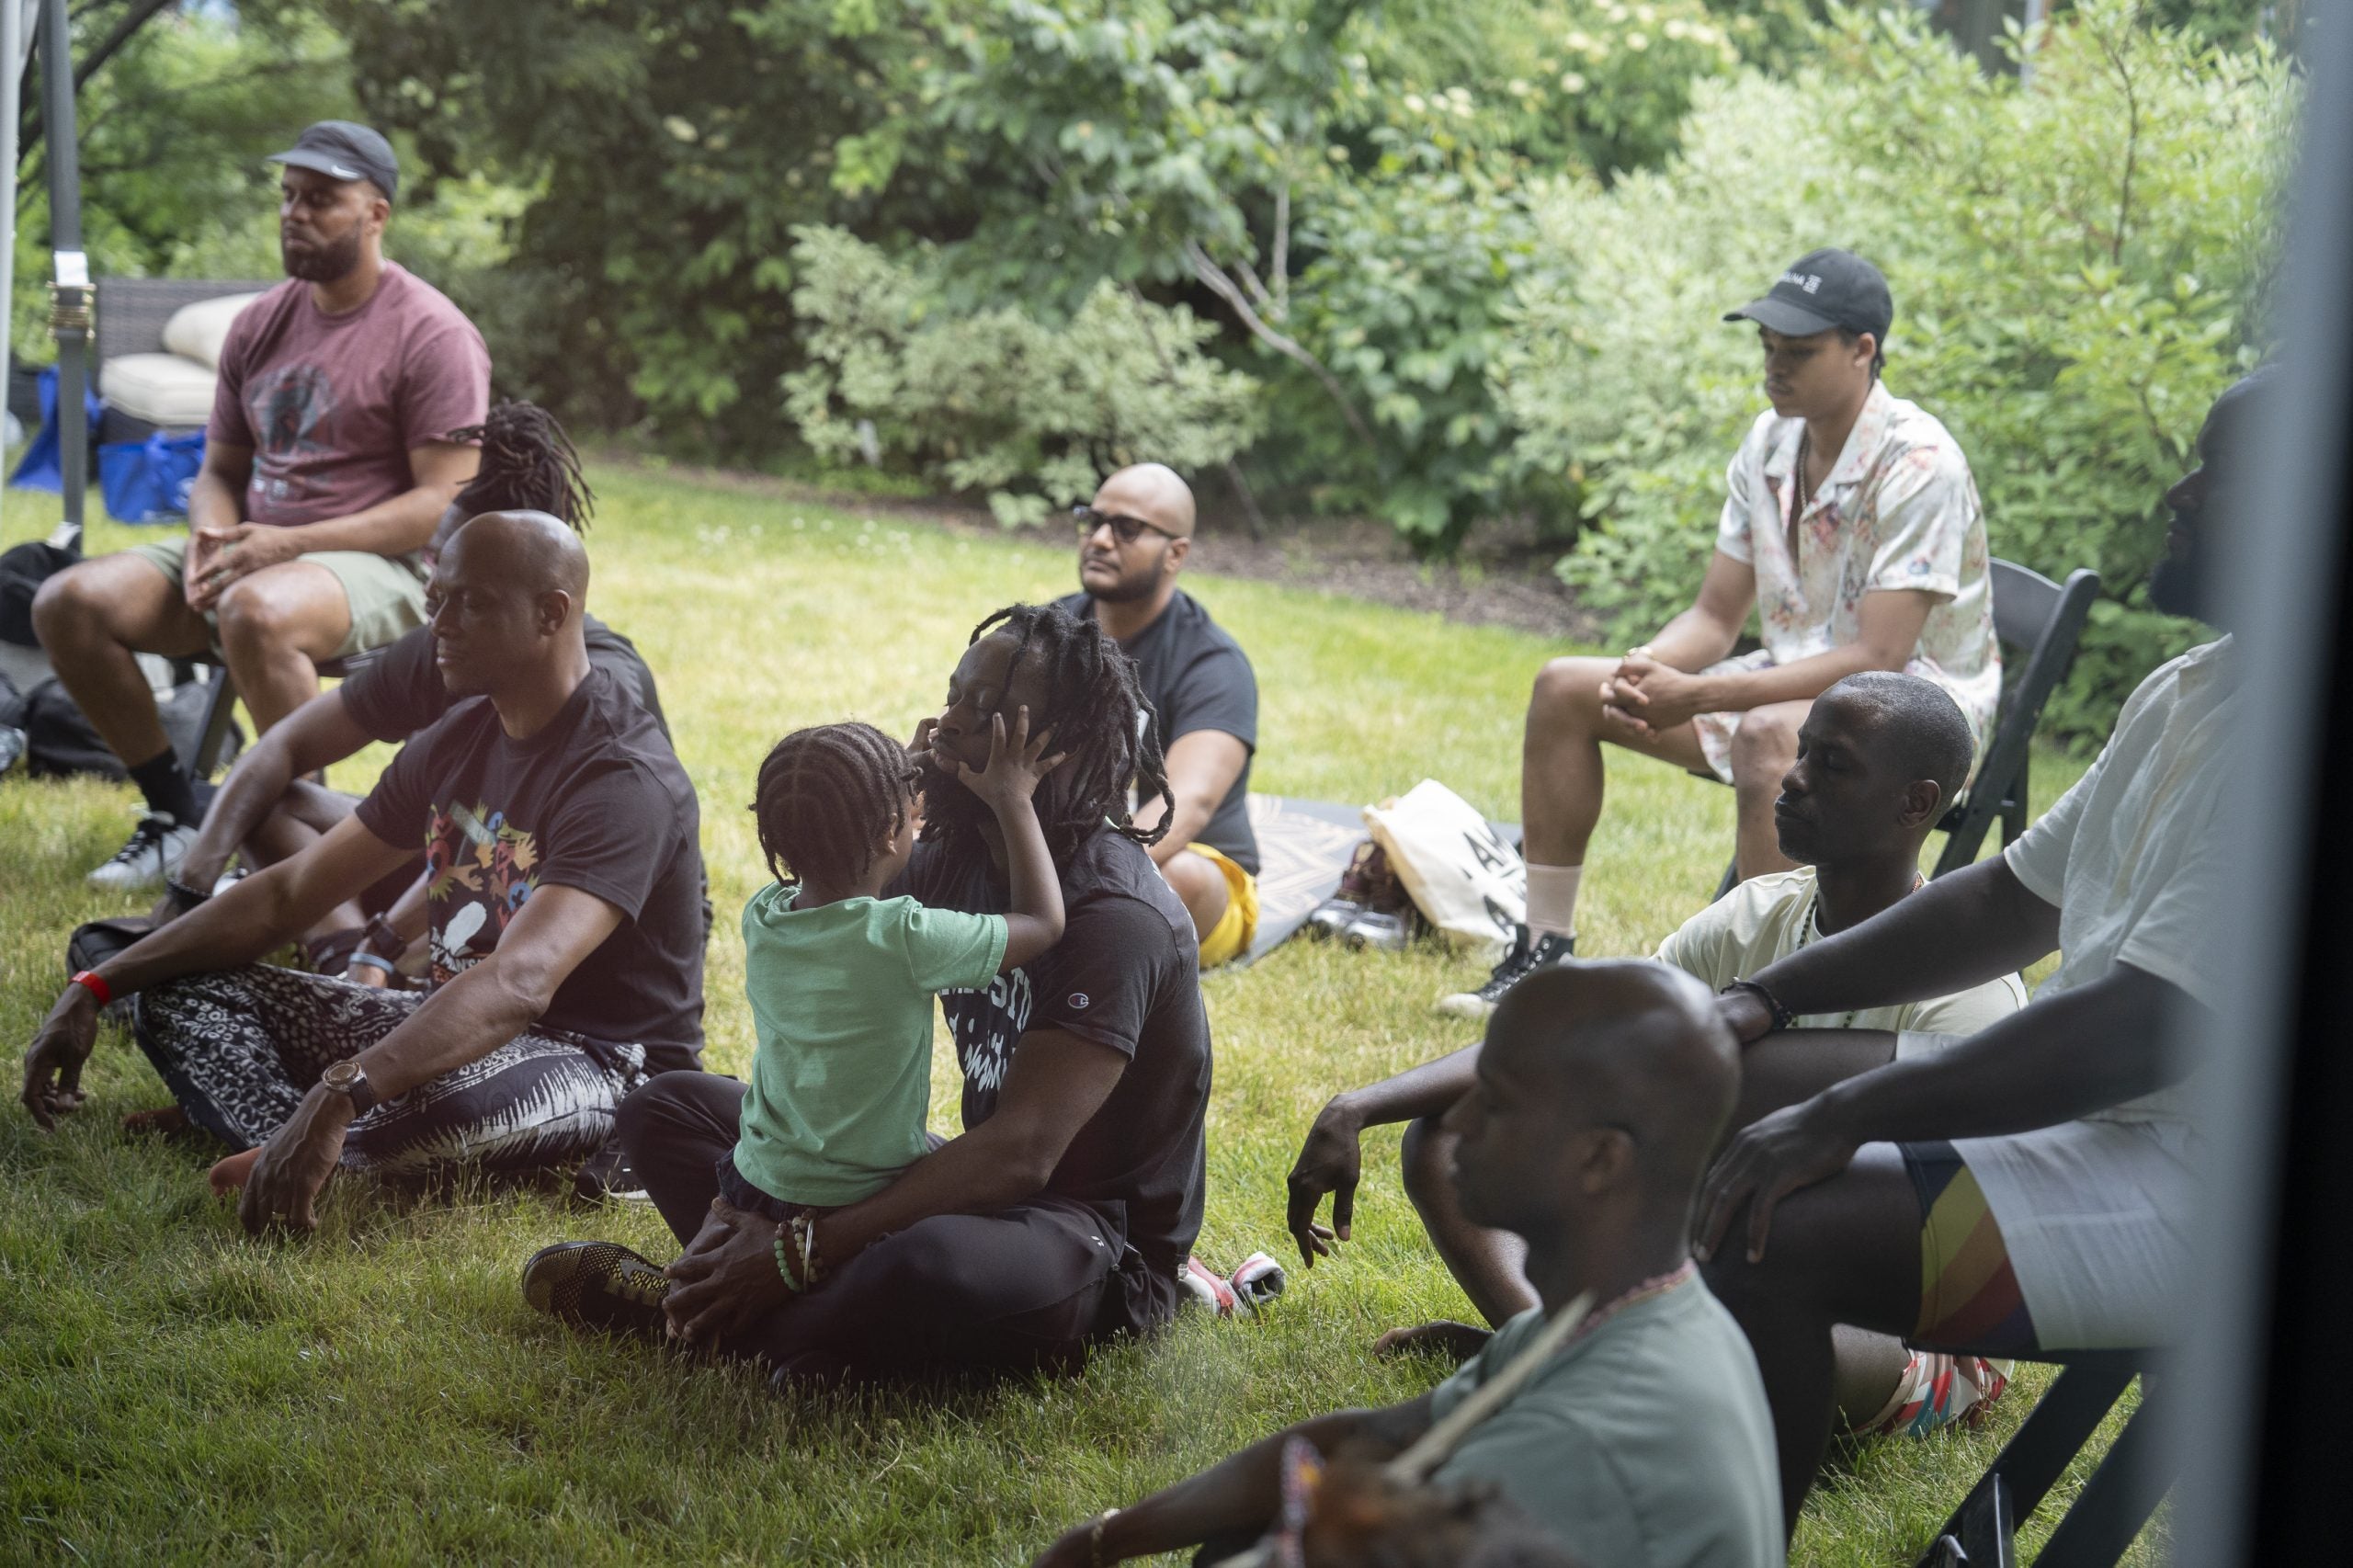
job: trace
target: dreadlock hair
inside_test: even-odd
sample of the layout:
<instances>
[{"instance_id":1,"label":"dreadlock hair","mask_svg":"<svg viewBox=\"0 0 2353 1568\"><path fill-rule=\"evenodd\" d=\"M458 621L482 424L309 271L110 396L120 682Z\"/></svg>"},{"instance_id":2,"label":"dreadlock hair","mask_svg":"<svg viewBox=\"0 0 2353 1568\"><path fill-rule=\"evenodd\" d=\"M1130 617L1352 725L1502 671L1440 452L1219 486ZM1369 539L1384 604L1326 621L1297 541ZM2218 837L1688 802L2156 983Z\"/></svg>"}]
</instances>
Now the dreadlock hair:
<instances>
[{"instance_id":1,"label":"dreadlock hair","mask_svg":"<svg viewBox=\"0 0 2353 1568\"><path fill-rule=\"evenodd\" d=\"M801 729L779 740L760 766L753 810L767 868L779 882L813 881L832 888L845 887L867 872L882 841L901 829L913 807L916 774L904 745L868 723L844 722Z\"/></svg>"},{"instance_id":2,"label":"dreadlock hair","mask_svg":"<svg viewBox=\"0 0 2353 1568\"><path fill-rule=\"evenodd\" d=\"M991 635L1009 637L1015 645L1008 673L1033 657L1043 665L1049 683L1044 712L1031 714L1031 734L1052 731L1052 750L1068 757L1038 790L1035 805L1051 857L1059 866L1104 824L1142 846L1160 842L1174 805L1161 750L1133 662L1091 617L1082 619L1053 604L1016 605L994 612L973 629L967 646ZM949 775L926 763L923 767L926 824L923 836L951 853L977 848L981 822L993 819L988 808ZM1160 799L1166 806L1160 823L1149 828L1136 826L1127 801L1131 782L1141 801Z\"/></svg>"},{"instance_id":3,"label":"dreadlock hair","mask_svg":"<svg viewBox=\"0 0 2353 1568\"><path fill-rule=\"evenodd\" d=\"M578 455L560 424L544 410L526 401L503 400L493 406L483 423L452 430L442 438L451 442L480 443L482 460L476 476L459 492L454 503L467 517L495 511L539 510L552 514L584 534L594 510L595 497L583 474Z\"/></svg>"}]
</instances>

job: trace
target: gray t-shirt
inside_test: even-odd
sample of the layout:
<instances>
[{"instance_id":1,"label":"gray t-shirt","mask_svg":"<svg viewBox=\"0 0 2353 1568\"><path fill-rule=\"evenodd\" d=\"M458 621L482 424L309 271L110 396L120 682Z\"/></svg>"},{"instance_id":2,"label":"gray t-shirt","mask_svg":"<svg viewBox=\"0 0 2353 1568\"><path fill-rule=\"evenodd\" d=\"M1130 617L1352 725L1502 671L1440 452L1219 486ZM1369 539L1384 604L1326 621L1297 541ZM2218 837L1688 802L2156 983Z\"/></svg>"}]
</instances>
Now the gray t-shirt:
<instances>
[{"instance_id":1,"label":"gray t-shirt","mask_svg":"<svg viewBox=\"0 0 2353 1568\"><path fill-rule=\"evenodd\" d=\"M1696 1276L1658 1296L1628 1306L1555 1358L1467 1438L1435 1477L1439 1483L1492 1482L1584 1562L1605 1568L1779 1568L1786 1559L1772 1424L1754 1357L1738 1325ZM1542 1312L1533 1308L1507 1322L1483 1351L1434 1392L1432 1415L1441 1419L1541 1332Z\"/></svg>"}]
</instances>

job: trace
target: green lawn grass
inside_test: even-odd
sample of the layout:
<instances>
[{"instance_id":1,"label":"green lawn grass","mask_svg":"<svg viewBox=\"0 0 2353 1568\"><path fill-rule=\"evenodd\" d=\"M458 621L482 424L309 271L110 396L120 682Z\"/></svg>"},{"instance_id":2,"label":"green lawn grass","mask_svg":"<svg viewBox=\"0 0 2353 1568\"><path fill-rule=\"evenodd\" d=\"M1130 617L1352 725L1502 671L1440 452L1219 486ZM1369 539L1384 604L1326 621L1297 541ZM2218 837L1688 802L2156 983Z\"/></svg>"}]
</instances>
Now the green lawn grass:
<instances>
[{"instance_id":1,"label":"green lawn grass","mask_svg":"<svg viewBox=\"0 0 2353 1568\"><path fill-rule=\"evenodd\" d=\"M108 1031L87 1075L93 1102L55 1137L0 1111L0 1556L14 1561L530 1558L1004 1563L1022 1561L1066 1521L1179 1477L1284 1422L1338 1404L1407 1398L1435 1380L1432 1366L1376 1364L1365 1347L1382 1327L1468 1309L1420 1235L1395 1178L1395 1130L1370 1136L1354 1244L1308 1274L1262 1322L1188 1322L1161 1342L1107 1352L1075 1380L1018 1381L928 1404L894 1395L776 1398L751 1373L574 1337L526 1309L516 1285L520 1260L548 1241L604 1233L666 1257L673 1246L649 1210L581 1210L546 1191L473 1187L423 1199L337 1181L310 1241L250 1242L203 1190L204 1142L127 1139L118 1118L169 1097L130 1040ZM709 962L709 1064L741 1074L752 1044L733 916L762 878L746 805L765 746L790 726L855 715L901 733L935 705L971 624L1001 603L1065 592L1074 564L1063 542L965 538L761 494L605 469L593 607L636 640L658 675L680 753L699 787L719 927ZM1517 744L1529 676L1553 646L1534 637L1252 582L1188 579L1253 653L1263 688L1260 789L1357 802L1439 777L1490 813L1516 815ZM1230 1267L1253 1248L1285 1256L1282 1179L1307 1123L1327 1095L1462 1044L1428 1002L1477 974L1472 960L1431 950L1362 956L1296 942L1251 971L1207 980L1218 1053L1203 1256ZM61 983L64 936L101 909L79 880L131 825L127 786L0 782L0 1036L10 1069ZM1644 953L1711 891L1730 844L1731 792L1631 757L1611 757L1611 799L1582 905L1585 951ZM1869 1449L1820 1494L1800 1534L1799 1562L1904 1563L2019 1417L2015 1395L1985 1432ZM940 1053L933 1121L952 1131L954 1070ZM335 771L340 788L364 789L385 758L375 750ZM2037 796L2045 802L2078 768L2039 757Z\"/></svg>"}]
</instances>

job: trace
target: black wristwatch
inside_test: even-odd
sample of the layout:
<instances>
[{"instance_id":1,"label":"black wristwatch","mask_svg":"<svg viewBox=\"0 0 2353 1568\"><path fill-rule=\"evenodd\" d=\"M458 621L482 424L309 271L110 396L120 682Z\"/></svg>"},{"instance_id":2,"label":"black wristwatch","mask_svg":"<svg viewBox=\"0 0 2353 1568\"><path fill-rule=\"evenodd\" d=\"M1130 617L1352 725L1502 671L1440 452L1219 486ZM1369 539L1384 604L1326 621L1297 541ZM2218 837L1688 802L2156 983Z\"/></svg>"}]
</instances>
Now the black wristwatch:
<instances>
[{"instance_id":1,"label":"black wristwatch","mask_svg":"<svg viewBox=\"0 0 2353 1568\"><path fill-rule=\"evenodd\" d=\"M364 1114L378 1103L378 1097L355 1057L332 1063L321 1075L321 1084L332 1092L344 1096L352 1105L355 1117Z\"/></svg>"}]
</instances>

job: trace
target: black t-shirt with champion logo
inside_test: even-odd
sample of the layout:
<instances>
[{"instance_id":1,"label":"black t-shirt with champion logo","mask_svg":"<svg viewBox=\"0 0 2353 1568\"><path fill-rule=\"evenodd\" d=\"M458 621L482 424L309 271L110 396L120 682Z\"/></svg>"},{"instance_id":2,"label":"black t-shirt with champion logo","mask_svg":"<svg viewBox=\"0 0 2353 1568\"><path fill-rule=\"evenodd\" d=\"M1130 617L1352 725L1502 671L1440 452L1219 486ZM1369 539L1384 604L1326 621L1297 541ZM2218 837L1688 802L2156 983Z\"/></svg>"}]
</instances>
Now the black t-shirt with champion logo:
<instances>
[{"instance_id":1,"label":"black t-shirt with champion logo","mask_svg":"<svg viewBox=\"0 0 2353 1568\"><path fill-rule=\"evenodd\" d=\"M982 988L940 994L964 1077L961 1114L968 1131L992 1116L1012 1055L1024 1034L1054 1028L1117 1051L1130 1061L1111 1094L1070 1144L1048 1184L1048 1191L1092 1205L1124 1204L1128 1236L1161 1286L1176 1279L1201 1226L1205 1176L1204 1117L1211 1079L1211 1035L1199 984L1198 944L1188 915L1141 847L1106 827L1082 845L1062 870L1065 933L1054 949ZM898 889L934 907L999 915L1008 909L1009 889L982 853L949 859L934 843L919 843Z\"/></svg>"},{"instance_id":2,"label":"black t-shirt with champion logo","mask_svg":"<svg viewBox=\"0 0 2353 1568\"><path fill-rule=\"evenodd\" d=\"M696 1069L702 1039L704 921L698 803L693 786L655 719L607 670L592 669L551 722L525 740L510 739L488 698L467 699L409 742L356 810L361 824L388 845L425 848L433 979L441 983L491 954L512 918L540 888L557 885L578 889L614 905L623 917L617 928L564 979L540 1023L597 1040L644 1045L649 1072Z\"/></svg>"}]
</instances>

